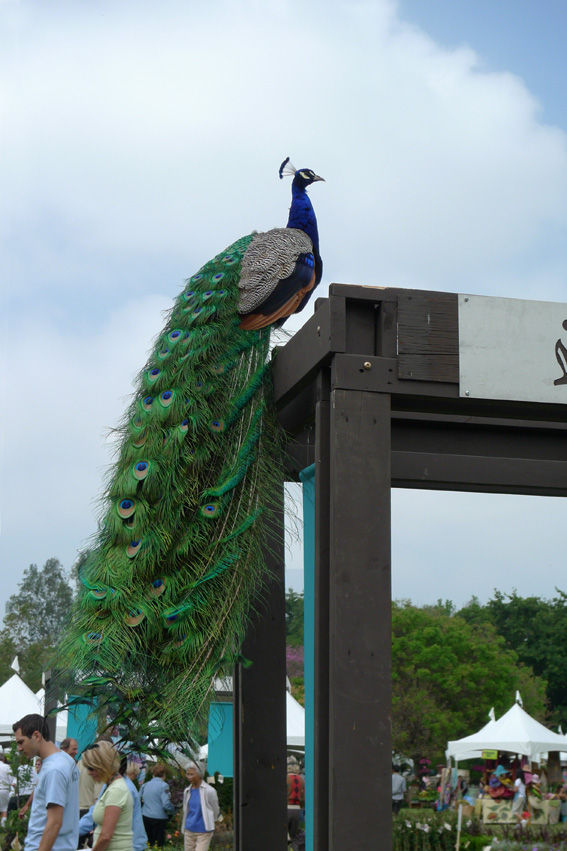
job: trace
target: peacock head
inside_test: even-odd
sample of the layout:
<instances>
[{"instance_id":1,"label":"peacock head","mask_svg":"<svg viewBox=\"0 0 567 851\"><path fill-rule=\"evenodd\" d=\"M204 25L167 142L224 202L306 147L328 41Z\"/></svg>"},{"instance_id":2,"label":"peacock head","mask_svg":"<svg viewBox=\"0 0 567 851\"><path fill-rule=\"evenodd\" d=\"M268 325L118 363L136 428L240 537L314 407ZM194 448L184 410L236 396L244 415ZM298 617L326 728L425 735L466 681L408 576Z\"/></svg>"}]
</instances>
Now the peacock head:
<instances>
[{"instance_id":1,"label":"peacock head","mask_svg":"<svg viewBox=\"0 0 567 851\"><path fill-rule=\"evenodd\" d=\"M305 189L314 182L321 181L325 182L323 178L319 176L312 170L307 168L297 169L290 163L289 157L288 156L281 165L279 171L280 178L287 176L294 176L293 184L296 188Z\"/></svg>"}]
</instances>

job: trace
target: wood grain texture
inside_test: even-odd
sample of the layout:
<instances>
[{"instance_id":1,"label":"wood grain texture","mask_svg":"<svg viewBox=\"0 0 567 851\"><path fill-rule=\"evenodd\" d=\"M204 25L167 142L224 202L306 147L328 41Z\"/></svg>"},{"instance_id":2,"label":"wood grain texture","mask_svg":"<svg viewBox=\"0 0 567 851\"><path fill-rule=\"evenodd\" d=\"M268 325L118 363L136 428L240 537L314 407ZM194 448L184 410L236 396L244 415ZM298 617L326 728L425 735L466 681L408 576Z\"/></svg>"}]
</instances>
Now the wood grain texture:
<instances>
[{"instance_id":1,"label":"wood grain texture","mask_svg":"<svg viewBox=\"0 0 567 851\"><path fill-rule=\"evenodd\" d=\"M456 294L424 293L417 295L398 295L398 377L405 379L459 383L458 298Z\"/></svg>"}]
</instances>

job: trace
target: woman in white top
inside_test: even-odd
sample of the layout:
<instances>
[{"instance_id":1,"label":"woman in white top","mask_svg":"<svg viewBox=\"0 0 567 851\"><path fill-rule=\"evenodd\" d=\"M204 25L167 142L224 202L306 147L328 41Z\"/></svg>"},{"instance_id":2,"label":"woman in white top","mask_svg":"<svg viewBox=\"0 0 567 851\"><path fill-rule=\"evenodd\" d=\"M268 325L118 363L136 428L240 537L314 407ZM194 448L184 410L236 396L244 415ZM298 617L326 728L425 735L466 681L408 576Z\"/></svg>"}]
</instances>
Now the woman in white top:
<instances>
[{"instance_id":1,"label":"woman in white top","mask_svg":"<svg viewBox=\"0 0 567 851\"><path fill-rule=\"evenodd\" d=\"M512 807L512 813L515 817L519 825L522 821L522 815L524 811L526 803L526 795L525 778L523 770L519 768L514 785L515 792Z\"/></svg>"},{"instance_id":2,"label":"woman in white top","mask_svg":"<svg viewBox=\"0 0 567 851\"><path fill-rule=\"evenodd\" d=\"M219 817L219 807L217 794L215 789L204 781L202 768L195 763L191 763L185 772L190 784L184 791L181 830L184 837L184 851L207 851L213 837L215 822Z\"/></svg>"},{"instance_id":3,"label":"woman in white top","mask_svg":"<svg viewBox=\"0 0 567 851\"><path fill-rule=\"evenodd\" d=\"M8 803L11 793L14 779L9 766L4 755L0 755L0 819L6 819Z\"/></svg>"}]
</instances>

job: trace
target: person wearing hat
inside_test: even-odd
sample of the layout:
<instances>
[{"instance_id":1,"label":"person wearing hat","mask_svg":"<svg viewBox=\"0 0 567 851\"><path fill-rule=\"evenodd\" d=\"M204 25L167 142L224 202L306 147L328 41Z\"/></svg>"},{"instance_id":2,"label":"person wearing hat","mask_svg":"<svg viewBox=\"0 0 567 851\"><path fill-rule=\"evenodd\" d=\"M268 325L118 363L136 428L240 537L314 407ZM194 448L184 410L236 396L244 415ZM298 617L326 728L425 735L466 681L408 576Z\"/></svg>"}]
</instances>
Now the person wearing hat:
<instances>
[{"instance_id":1,"label":"person wearing hat","mask_svg":"<svg viewBox=\"0 0 567 851\"><path fill-rule=\"evenodd\" d=\"M220 812L216 790L203 780L203 769L196 763L191 763L185 772L190 784L184 791L181 827L181 832L184 837L184 851L207 851L213 837L215 822L219 817Z\"/></svg>"},{"instance_id":2,"label":"person wearing hat","mask_svg":"<svg viewBox=\"0 0 567 851\"><path fill-rule=\"evenodd\" d=\"M299 831L301 819L301 812L305 805L305 782L303 777L300 773L300 767L295 757L289 757L287 763L287 785L288 817L288 835L291 840L295 839Z\"/></svg>"}]
</instances>

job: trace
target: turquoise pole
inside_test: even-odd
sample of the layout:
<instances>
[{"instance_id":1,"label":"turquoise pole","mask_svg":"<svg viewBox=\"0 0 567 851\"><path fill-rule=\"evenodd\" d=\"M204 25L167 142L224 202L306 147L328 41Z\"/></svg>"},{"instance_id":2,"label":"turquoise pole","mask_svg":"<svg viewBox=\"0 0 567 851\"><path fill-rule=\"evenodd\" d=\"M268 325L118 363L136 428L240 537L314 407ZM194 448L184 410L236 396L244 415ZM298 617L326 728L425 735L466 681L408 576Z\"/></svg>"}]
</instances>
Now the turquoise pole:
<instances>
[{"instance_id":1,"label":"turquoise pole","mask_svg":"<svg viewBox=\"0 0 567 851\"><path fill-rule=\"evenodd\" d=\"M313 808L314 804L313 785L314 770L313 759L314 701L314 617L315 605L314 584L315 540L315 466L314 464L300 472L300 479L303 484L304 558L304 671L305 693L305 784L306 828L306 851L313 851Z\"/></svg>"}]
</instances>

